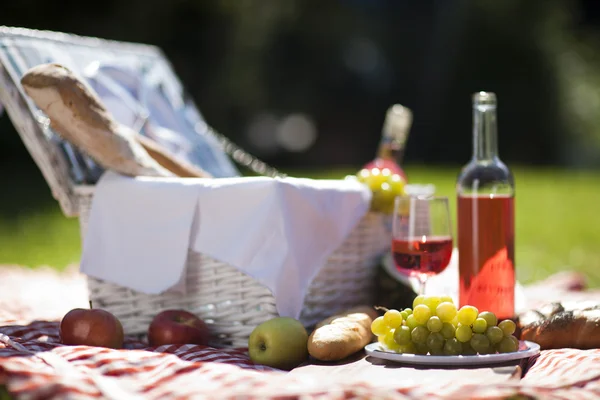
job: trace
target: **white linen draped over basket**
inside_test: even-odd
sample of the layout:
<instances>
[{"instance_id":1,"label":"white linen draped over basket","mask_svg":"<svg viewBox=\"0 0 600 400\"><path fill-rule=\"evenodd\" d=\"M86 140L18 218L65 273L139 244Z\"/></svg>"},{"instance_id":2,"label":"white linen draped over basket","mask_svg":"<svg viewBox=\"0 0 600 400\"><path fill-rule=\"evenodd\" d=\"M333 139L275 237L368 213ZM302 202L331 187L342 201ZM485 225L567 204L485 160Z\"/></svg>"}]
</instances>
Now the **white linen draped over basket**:
<instances>
[{"instance_id":1,"label":"white linen draped over basket","mask_svg":"<svg viewBox=\"0 0 600 400\"><path fill-rule=\"evenodd\" d=\"M81 271L90 276L149 294L156 294L171 290L182 291L184 287L181 283L189 249L233 266L257 280L272 292L280 315L298 318L311 281L325 264L329 255L334 252L369 209L371 192L356 180L315 180L299 178L238 177L214 179L198 179L127 177L108 171L102 177L96 187L83 248Z\"/></svg>"}]
</instances>

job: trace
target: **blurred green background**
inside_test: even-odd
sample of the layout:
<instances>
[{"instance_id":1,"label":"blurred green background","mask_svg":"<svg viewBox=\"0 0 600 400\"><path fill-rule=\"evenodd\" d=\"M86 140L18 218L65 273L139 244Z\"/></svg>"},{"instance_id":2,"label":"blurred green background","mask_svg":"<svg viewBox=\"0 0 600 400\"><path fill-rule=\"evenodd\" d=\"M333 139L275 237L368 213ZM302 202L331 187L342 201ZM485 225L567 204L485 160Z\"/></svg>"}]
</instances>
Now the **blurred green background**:
<instances>
[{"instance_id":1,"label":"blurred green background","mask_svg":"<svg viewBox=\"0 0 600 400\"><path fill-rule=\"evenodd\" d=\"M593 286L600 286L600 182L600 7L595 0L322 0L233 0L211 1L105 0L91 12L83 3L67 1L60 7L38 0L24 0L3 5L0 24L54 30L126 41L150 43L162 47L209 124L261 159L290 174L314 177L341 177L354 172L375 155L386 108L396 102L412 108L415 116L405 155L406 170L412 182L435 183L439 193L454 197L454 185L459 168L470 159L471 145L470 93L481 90L495 91L499 99L499 144L501 158L513 169L517 187L517 262L519 279L527 283L564 269L584 270ZM0 200L0 263L13 263L33 267L44 264L62 268L79 260L80 244L77 221L64 218L6 115L0 117L0 183L3 190ZM285 133L286 122L301 117L305 128L293 141Z\"/></svg>"}]
</instances>

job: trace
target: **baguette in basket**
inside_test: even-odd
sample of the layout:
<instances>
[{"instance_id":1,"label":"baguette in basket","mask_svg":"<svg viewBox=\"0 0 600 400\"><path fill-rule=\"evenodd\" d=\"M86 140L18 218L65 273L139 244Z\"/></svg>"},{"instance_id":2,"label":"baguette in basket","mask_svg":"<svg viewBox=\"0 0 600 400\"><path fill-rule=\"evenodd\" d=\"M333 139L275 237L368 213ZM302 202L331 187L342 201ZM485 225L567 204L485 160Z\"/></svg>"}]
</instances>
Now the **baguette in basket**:
<instances>
[{"instance_id":1,"label":"baguette in basket","mask_svg":"<svg viewBox=\"0 0 600 400\"><path fill-rule=\"evenodd\" d=\"M195 166L176 157L158 143L137 133L115 121L95 92L67 68L58 64L40 64L27 71L21 79L21 83L26 93L49 118L56 133L88 155L104 168L129 176L152 176L209 177L208 173Z\"/></svg>"}]
</instances>

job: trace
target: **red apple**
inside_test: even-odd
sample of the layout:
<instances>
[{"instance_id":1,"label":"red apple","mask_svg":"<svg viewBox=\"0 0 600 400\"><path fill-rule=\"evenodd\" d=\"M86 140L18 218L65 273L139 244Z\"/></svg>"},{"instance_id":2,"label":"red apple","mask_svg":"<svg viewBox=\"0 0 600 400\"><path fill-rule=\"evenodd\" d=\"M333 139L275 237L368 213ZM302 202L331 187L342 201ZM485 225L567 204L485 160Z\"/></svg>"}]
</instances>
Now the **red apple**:
<instances>
[{"instance_id":1,"label":"red apple","mask_svg":"<svg viewBox=\"0 0 600 400\"><path fill-rule=\"evenodd\" d=\"M148 333L148 341L151 346L159 346L169 344L192 344L207 345L209 340L210 335L208 327L199 317L187 311L181 310L165 310L156 315L149 326Z\"/></svg>"},{"instance_id":2,"label":"red apple","mask_svg":"<svg viewBox=\"0 0 600 400\"><path fill-rule=\"evenodd\" d=\"M70 311L63 317L60 326L60 335L62 343L68 345L82 345L111 348L116 349L122 348L123 344L124 336L123 328L120 321L110 312L100 309L84 309L78 308Z\"/></svg>"}]
</instances>

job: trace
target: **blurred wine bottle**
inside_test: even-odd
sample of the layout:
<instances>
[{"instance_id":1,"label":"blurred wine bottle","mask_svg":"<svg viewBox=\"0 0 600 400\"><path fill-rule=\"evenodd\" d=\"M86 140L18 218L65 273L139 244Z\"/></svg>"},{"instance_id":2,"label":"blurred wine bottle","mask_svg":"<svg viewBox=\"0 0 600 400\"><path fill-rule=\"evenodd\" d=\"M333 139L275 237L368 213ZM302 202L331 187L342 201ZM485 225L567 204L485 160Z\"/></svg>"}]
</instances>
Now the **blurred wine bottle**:
<instances>
[{"instance_id":1,"label":"blurred wine bottle","mask_svg":"<svg viewBox=\"0 0 600 400\"><path fill-rule=\"evenodd\" d=\"M399 104L393 104L387 111L382 131L382 136L378 148L376 158L364 166L365 169L378 168L381 170L388 168L393 174L399 174L407 182L407 177L401 166L405 148L405 146L412 123L413 117L410 109Z\"/></svg>"}]
</instances>

